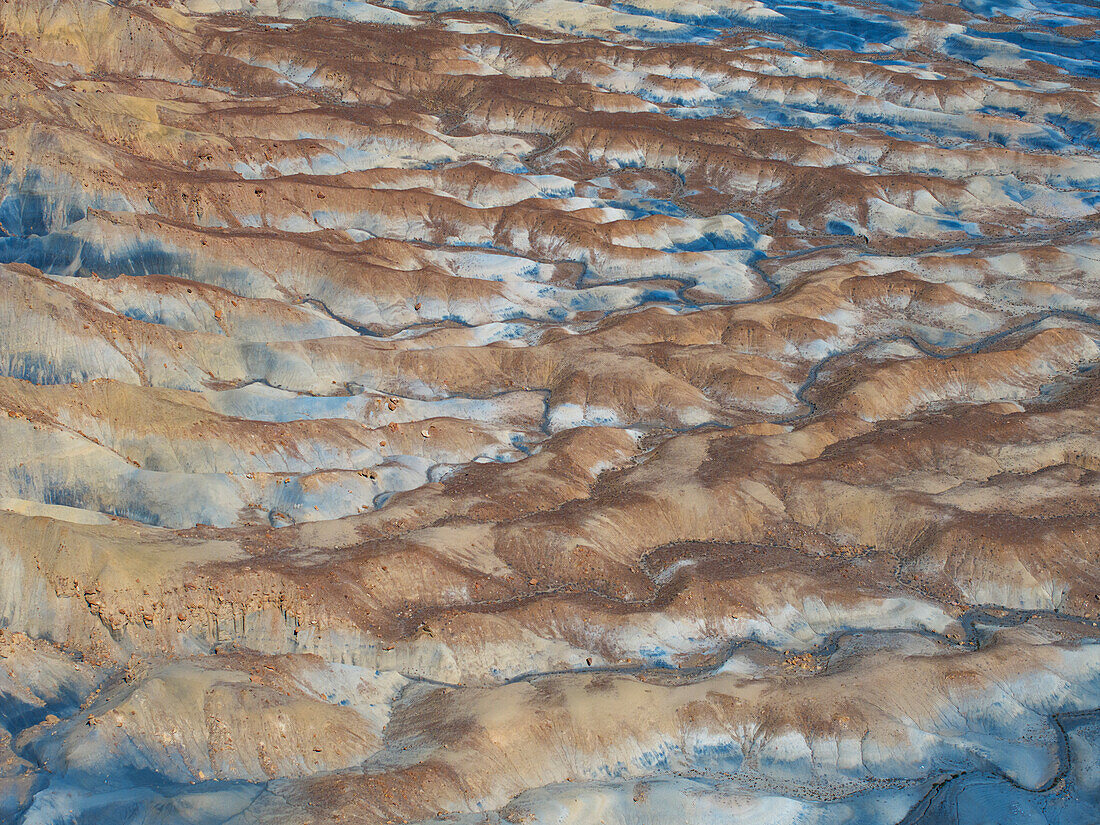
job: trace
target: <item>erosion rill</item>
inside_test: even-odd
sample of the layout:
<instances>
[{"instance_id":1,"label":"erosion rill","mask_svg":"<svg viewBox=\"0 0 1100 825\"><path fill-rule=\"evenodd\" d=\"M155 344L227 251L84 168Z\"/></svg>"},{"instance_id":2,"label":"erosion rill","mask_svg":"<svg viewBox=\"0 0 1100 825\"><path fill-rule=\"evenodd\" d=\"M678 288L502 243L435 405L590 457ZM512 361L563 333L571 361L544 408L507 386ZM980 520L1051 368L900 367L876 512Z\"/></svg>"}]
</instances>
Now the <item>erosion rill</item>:
<instances>
[{"instance_id":1,"label":"erosion rill","mask_svg":"<svg viewBox=\"0 0 1100 825\"><path fill-rule=\"evenodd\" d=\"M1097 0L133 0L0 0L0 823L15 825L328 825L332 823L570 823L574 825L1094 825L1100 821L1100 79Z\"/></svg>"}]
</instances>

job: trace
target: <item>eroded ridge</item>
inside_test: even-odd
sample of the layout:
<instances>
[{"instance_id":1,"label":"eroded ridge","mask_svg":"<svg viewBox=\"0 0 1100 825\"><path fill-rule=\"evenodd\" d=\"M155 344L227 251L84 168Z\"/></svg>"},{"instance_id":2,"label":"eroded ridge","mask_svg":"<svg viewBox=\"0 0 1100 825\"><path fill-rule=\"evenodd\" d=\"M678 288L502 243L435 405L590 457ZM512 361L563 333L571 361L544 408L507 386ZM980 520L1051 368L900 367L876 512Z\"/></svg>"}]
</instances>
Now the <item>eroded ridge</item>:
<instances>
[{"instance_id":1,"label":"eroded ridge","mask_svg":"<svg viewBox=\"0 0 1100 825\"><path fill-rule=\"evenodd\" d=\"M1100 798L1100 248L1100 6L1090 0L825 1L322 0L0 0L0 821L28 825L308 825L315 823L809 824L1096 823Z\"/></svg>"}]
</instances>

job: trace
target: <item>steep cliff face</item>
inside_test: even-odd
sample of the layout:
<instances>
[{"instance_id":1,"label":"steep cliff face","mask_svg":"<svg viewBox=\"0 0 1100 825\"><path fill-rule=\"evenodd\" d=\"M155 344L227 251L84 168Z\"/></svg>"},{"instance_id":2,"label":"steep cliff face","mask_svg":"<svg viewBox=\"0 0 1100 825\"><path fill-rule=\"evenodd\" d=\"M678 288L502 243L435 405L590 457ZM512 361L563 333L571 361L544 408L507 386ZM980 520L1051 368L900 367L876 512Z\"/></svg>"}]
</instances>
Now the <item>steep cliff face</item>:
<instances>
[{"instance_id":1,"label":"steep cliff face","mask_svg":"<svg viewBox=\"0 0 1100 825\"><path fill-rule=\"evenodd\" d=\"M1100 9L1090 0L696 1L0 0L0 822L22 825L263 825L522 822L587 824L1095 823L1100 804L1100 225Z\"/></svg>"}]
</instances>

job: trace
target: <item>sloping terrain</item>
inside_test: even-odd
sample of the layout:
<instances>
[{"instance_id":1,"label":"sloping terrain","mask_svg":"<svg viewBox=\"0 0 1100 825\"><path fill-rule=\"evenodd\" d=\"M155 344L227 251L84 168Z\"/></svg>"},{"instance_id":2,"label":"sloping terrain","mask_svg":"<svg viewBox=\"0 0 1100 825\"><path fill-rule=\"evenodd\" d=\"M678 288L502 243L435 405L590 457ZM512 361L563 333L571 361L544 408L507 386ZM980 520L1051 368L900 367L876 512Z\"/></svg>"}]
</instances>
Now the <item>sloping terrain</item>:
<instances>
[{"instance_id":1,"label":"sloping terrain","mask_svg":"<svg viewBox=\"0 0 1100 825\"><path fill-rule=\"evenodd\" d=\"M686 0L391 0L0 0L0 822L16 825L285 825L398 823L1096 825L1100 803L1100 5L1091 0Z\"/></svg>"}]
</instances>

